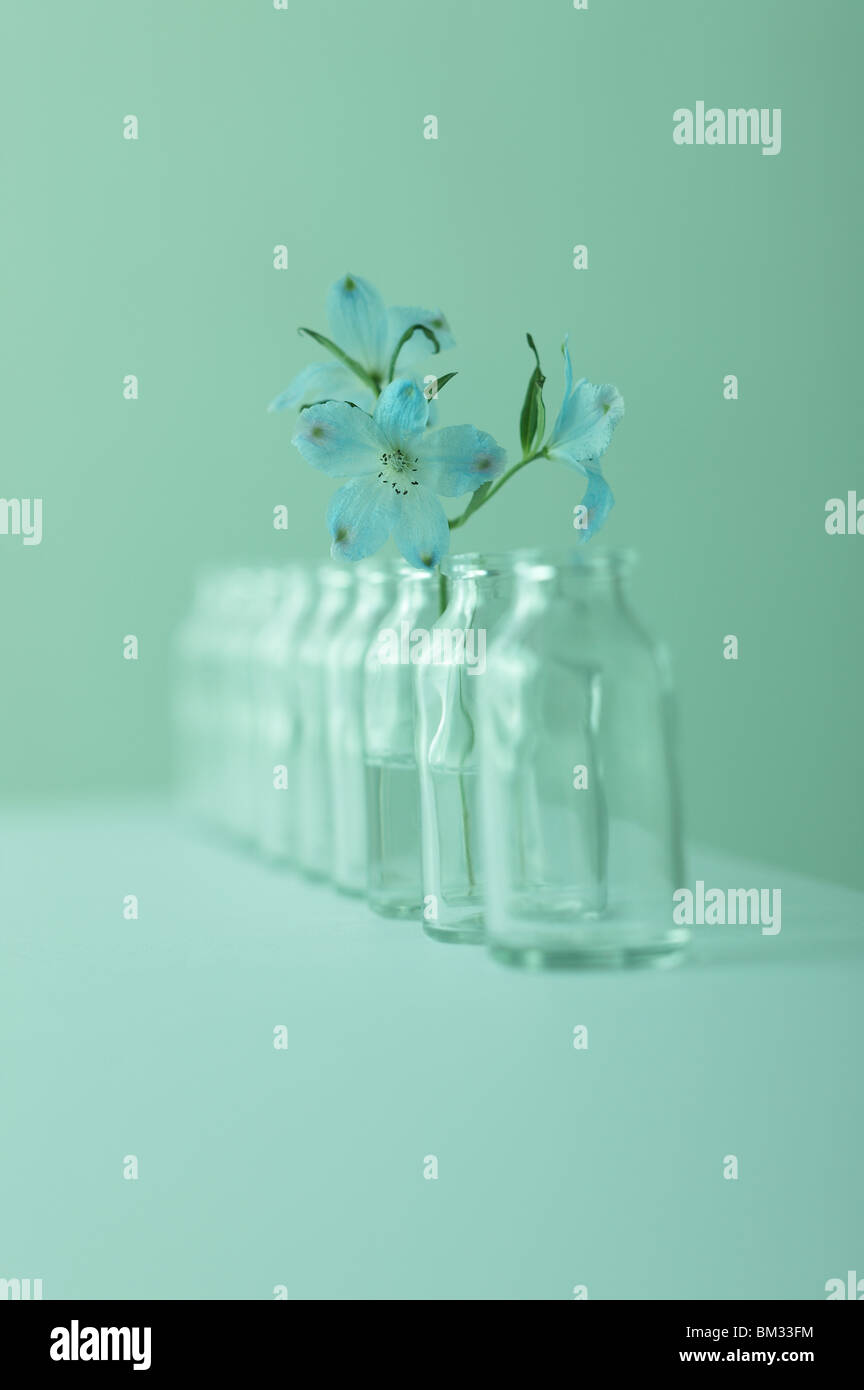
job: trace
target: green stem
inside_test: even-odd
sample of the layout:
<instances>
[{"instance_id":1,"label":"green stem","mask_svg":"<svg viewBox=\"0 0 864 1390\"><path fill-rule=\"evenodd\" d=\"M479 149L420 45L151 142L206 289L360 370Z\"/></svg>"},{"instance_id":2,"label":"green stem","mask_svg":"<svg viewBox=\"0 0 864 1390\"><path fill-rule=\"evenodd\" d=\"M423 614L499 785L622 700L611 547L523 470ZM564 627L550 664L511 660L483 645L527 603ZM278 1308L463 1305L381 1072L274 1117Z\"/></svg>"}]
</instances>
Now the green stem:
<instances>
[{"instance_id":1,"label":"green stem","mask_svg":"<svg viewBox=\"0 0 864 1390\"><path fill-rule=\"evenodd\" d=\"M472 843L473 832L466 790L465 778L461 770L458 775L462 822L463 842L465 857L465 865L469 888L472 893L476 886L476 876L473 862Z\"/></svg>"},{"instance_id":2,"label":"green stem","mask_svg":"<svg viewBox=\"0 0 864 1390\"><path fill-rule=\"evenodd\" d=\"M473 830L467 793L465 774L460 770L457 774L459 793L466 875L468 880L469 891L473 893L477 886L472 847ZM438 571L440 617L444 612L448 602L447 581L445 575ZM470 718L462 702L461 677L457 674L456 678L459 682L459 698L461 713L466 720Z\"/></svg>"},{"instance_id":3,"label":"green stem","mask_svg":"<svg viewBox=\"0 0 864 1390\"><path fill-rule=\"evenodd\" d=\"M367 371L362 365L343 351L340 347L325 336L312 329L300 326L297 331L301 335L312 338L352 371L355 375L376 393L380 392L381 386L380 377Z\"/></svg>"},{"instance_id":4,"label":"green stem","mask_svg":"<svg viewBox=\"0 0 864 1390\"><path fill-rule=\"evenodd\" d=\"M441 572L439 567L438 574L439 606L439 613L439 618L443 613L447 605L447 583L445 575Z\"/></svg>"},{"instance_id":5,"label":"green stem","mask_svg":"<svg viewBox=\"0 0 864 1390\"><path fill-rule=\"evenodd\" d=\"M398 357L403 347L417 330L421 332L432 342L433 350L436 355L440 350L440 344L436 335L427 325L416 323L405 330L394 348L390 361L387 377L388 383L393 381Z\"/></svg>"},{"instance_id":6,"label":"green stem","mask_svg":"<svg viewBox=\"0 0 864 1390\"><path fill-rule=\"evenodd\" d=\"M542 448L517 462L492 485L483 485L472 497L463 513L449 521L449 526L451 530L461 527L470 517L500 491L506 482L527 465L544 455L546 451Z\"/></svg>"}]
</instances>

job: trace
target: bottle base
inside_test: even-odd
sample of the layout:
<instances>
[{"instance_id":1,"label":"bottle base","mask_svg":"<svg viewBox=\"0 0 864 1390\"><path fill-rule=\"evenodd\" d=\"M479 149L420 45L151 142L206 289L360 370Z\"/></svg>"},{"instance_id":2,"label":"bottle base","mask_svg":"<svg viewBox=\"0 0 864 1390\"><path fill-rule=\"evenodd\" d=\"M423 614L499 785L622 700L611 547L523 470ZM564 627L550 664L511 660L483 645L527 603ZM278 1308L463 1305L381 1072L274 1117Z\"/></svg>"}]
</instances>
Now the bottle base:
<instances>
[{"instance_id":1,"label":"bottle base","mask_svg":"<svg viewBox=\"0 0 864 1390\"><path fill-rule=\"evenodd\" d=\"M509 946L498 943L490 945L490 955L500 963L525 970L585 970L590 969L673 968L684 960L687 953L685 944L678 942L658 943L650 945L575 947L564 950L533 946Z\"/></svg>"},{"instance_id":2,"label":"bottle base","mask_svg":"<svg viewBox=\"0 0 864 1390\"><path fill-rule=\"evenodd\" d=\"M295 863L290 853L259 845L258 852L262 861L267 867L279 870L292 869L296 867Z\"/></svg>"},{"instance_id":3,"label":"bottle base","mask_svg":"<svg viewBox=\"0 0 864 1390\"><path fill-rule=\"evenodd\" d=\"M393 920L406 920L419 921L422 916L422 905L418 903L405 903L404 901L373 898L368 899L369 906L378 916Z\"/></svg>"},{"instance_id":4,"label":"bottle base","mask_svg":"<svg viewBox=\"0 0 864 1390\"><path fill-rule=\"evenodd\" d=\"M462 944L483 945L486 940L486 933L482 920L468 921L450 926L423 920L422 927L424 934L434 941L446 944Z\"/></svg>"},{"instance_id":5,"label":"bottle base","mask_svg":"<svg viewBox=\"0 0 864 1390\"><path fill-rule=\"evenodd\" d=\"M334 878L333 885L340 894L344 896L356 899L363 899L366 895L365 889L350 883L344 882Z\"/></svg>"},{"instance_id":6,"label":"bottle base","mask_svg":"<svg viewBox=\"0 0 864 1390\"><path fill-rule=\"evenodd\" d=\"M310 883L315 885L328 884L332 882L330 874L324 869L298 862L293 865L294 870L305 880Z\"/></svg>"}]
</instances>

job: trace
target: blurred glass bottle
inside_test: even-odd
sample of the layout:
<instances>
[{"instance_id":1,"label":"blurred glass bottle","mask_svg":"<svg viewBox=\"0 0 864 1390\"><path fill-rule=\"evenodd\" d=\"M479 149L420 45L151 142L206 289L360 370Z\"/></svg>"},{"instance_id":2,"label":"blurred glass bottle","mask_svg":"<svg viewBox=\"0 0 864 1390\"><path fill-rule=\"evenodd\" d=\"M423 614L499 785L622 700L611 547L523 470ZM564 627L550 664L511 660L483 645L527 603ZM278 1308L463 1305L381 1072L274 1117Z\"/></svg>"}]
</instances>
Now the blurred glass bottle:
<instances>
[{"instance_id":1,"label":"blurred glass bottle","mask_svg":"<svg viewBox=\"0 0 864 1390\"><path fill-rule=\"evenodd\" d=\"M633 556L579 550L558 558L519 562L516 604L488 648L484 696L478 707L488 942L494 956L514 965L533 966L656 963L679 955L688 933L672 924L672 892L685 881L672 699L665 658L633 613L626 590Z\"/></svg>"},{"instance_id":2,"label":"blurred glass bottle","mask_svg":"<svg viewBox=\"0 0 864 1390\"><path fill-rule=\"evenodd\" d=\"M256 703L256 652L261 630L272 614L280 593L281 575L277 568L245 568L234 572L229 590L228 611L220 645L220 700L224 716L223 749L224 782L221 798L224 824L231 834L245 843L256 842L258 825L257 770L256 761L258 725Z\"/></svg>"},{"instance_id":3,"label":"blurred glass bottle","mask_svg":"<svg viewBox=\"0 0 864 1390\"><path fill-rule=\"evenodd\" d=\"M331 784L332 830L333 839L332 875L335 886L346 893L364 895L367 890L368 844L364 752L364 674L366 653L378 632L385 613L391 608L396 594L397 566L386 561L368 560L355 564L355 598L332 638L327 665L328 766Z\"/></svg>"},{"instance_id":4,"label":"blurred glass bottle","mask_svg":"<svg viewBox=\"0 0 864 1390\"><path fill-rule=\"evenodd\" d=\"M531 551L493 555L468 554L447 557L440 566L448 597L445 609L432 628L428 645L418 653L415 667L417 686L417 760L420 779L424 898L423 931L445 942L479 942L483 940L484 891L482 882L478 769L479 757L475 725L477 701L484 697L487 642L512 606L516 587L515 564L531 556Z\"/></svg>"},{"instance_id":5,"label":"blurred glass bottle","mask_svg":"<svg viewBox=\"0 0 864 1390\"><path fill-rule=\"evenodd\" d=\"M227 582L225 573L211 569L203 572L196 578L191 608L176 634L174 645L174 765L178 803L183 811L200 821L212 818L214 785L213 751L219 735L217 707L213 699L213 679L218 656L218 643L221 630L221 617L225 607Z\"/></svg>"},{"instance_id":6,"label":"blurred glass bottle","mask_svg":"<svg viewBox=\"0 0 864 1390\"><path fill-rule=\"evenodd\" d=\"M353 566L331 561L318 567L315 576L318 599L308 618L297 656L298 697L300 713L297 794L299 812L297 865L309 878L329 878L332 872L333 836L331 786L328 762L327 667L334 635L343 621L352 600L355 579Z\"/></svg>"},{"instance_id":7,"label":"blurred glass bottle","mask_svg":"<svg viewBox=\"0 0 864 1390\"><path fill-rule=\"evenodd\" d=\"M301 809L298 794L302 717L298 676L298 654L316 598L314 576L308 568L297 563L282 570L280 592L273 613L259 634L256 651L256 696L257 718L255 794L258 805L258 844L264 856L272 861L290 863L296 860Z\"/></svg>"},{"instance_id":8,"label":"blurred glass bottle","mask_svg":"<svg viewBox=\"0 0 864 1390\"><path fill-rule=\"evenodd\" d=\"M364 676L364 739L369 847L368 898L373 910L386 917L421 919L423 899L419 781L415 747L415 721L414 658L442 609L439 575L401 563L397 571L396 601L382 619L378 635L367 651Z\"/></svg>"}]
</instances>

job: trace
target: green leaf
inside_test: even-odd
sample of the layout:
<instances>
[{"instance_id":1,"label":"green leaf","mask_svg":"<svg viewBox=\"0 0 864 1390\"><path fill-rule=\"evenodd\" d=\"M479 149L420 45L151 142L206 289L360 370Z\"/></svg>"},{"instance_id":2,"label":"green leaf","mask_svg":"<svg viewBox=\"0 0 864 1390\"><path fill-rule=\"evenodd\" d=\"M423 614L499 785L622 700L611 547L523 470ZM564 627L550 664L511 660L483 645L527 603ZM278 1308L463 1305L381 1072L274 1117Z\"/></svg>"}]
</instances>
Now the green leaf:
<instances>
[{"instance_id":1,"label":"green leaf","mask_svg":"<svg viewBox=\"0 0 864 1390\"><path fill-rule=\"evenodd\" d=\"M316 401L303 404L299 407L298 414L314 406L330 403L346 404L356 409L360 409L355 402L348 400L343 400L340 398L323 398Z\"/></svg>"},{"instance_id":2,"label":"green leaf","mask_svg":"<svg viewBox=\"0 0 864 1390\"><path fill-rule=\"evenodd\" d=\"M542 439L545 429L545 407L542 394L545 377L542 372L538 353L531 334L526 334L528 343L534 355L536 364L529 381L520 417L520 438L523 454L528 455Z\"/></svg>"},{"instance_id":3,"label":"green leaf","mask_svg":"<svg viewBox=\"0 0 864 1390\"><path fill-rule=\"evenodd\" d=\"M396 345L390 360L388 375L388 381L393 381L397 360L402 348L415 332L420 331L433 343L433 349L436 354L440 351L440 343L434 332L426 324L417 323L409 327L403 334Z\"/></svg>"},{"instance_id":4,"label":"green leaf","mask_svg":"<svg viewBox=\"0 0 864 1390\"><path fill-rule=\"evenodd\" d=\"M432 397L428 394L431 383L426 387L425 392L427 399L434 399L448 382L454 378L457 373L455 372L445 373L441 378L436 378L435 397Z\"/></svg>"},{"instance_id":5,"label":"green leaf","mask_svg":"<svg viewBox=\"0 0 864 1390\"><path fill-rule=\"evenodd\" d=\"M298 334L309 336L331 353L346 366L377 394L380 389L380 382L356 361L345 353L338 346L325 336L309 328L299 327Z\"/></svg>"}]
</instances>

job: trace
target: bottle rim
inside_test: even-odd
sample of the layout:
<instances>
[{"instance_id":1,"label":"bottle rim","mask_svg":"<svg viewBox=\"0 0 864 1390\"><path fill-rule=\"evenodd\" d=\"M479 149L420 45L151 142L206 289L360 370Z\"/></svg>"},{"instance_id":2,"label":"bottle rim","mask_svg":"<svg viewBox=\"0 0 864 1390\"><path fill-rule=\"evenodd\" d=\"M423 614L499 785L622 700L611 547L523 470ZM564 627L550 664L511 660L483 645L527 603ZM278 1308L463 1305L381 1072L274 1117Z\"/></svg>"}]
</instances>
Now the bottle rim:
<instances>
[{"instance_id":1,"label":"bottle rim","mask_svg":"<svg viewBox=\"0 0 864 1390\"><path fill-rule=\"evenodd\" d=\"M535 580L547 580L563 574L591 577L609 577L629 574L638 559L635 551L625 548L586 550L584 545L557 548L531 547L502 552L468 552L464 554L448 555L441 563L441 573L451 580L503 576L529 577Z\"/></svg>"},{"instance_id":2,"label":"bottle rim","mask_svg":"<svg viewBox=\"0 0 864 1390\"><path fill-rule=\"evenodd\" d=\"M563 576L587 579L608 579L628 576L638 562L638 554L630 548L601 549L589 551L581 546L566 549L547 551L539 551L535 557L519 561L516 566L516 571L520 579L529 579L536 582L549 581Z\"/></svg>"},{"instance_id":3,"label":"bottle rim","mask_svg":"<svg viewBox=\"0 0 864 1390\"><path fill-rule=\"evenodd\" d=\"M393 583L401 577L403 571L407 570L411 573L415 573L415 567L410 566L400 557L382 557L375 555L356 562L354 566L356 573L357 580L365 583L378 584Z\"/></svg>"},{"instance_id":4,"label":"bottle rim","mask_svg":"<svg viewBox=\"0 0 864 1390\"><path fill-rule=\"evenodd\" d=\"M437 571L433 569L424 569L410 564L400 556L382 556L375 555L356 561L334 561L326 562L319 567L319 573L323 575L335 573L347 576L349 581L364 579L380 582L407 579L429 580L437 577Z\"/></svg>"},{"instance_id":5,"label":"bottle rim","mask_svg":"<svg viewBox=\"0 0 864 1390\"><path fill-rule=\"evenodd\" d=\"M530 563L542 558L543 552L538 548L531 547L499 552L469 552L446 556L441 562L441 574L450 579L493 577L504 575L513 575L519 563Z\"/></svg>"},{"instance_id":6,"label":"bottle rim","mask_svg":"<svg viewBox=\"0 0 864 1390\"><path fill-rule=\"evenodd\" d=\"M315 569L315 576L321 589L336 588L346 588L353 584L355 576L350 563L330 560L320 563Z\"/></svg>"}]
</instances>

